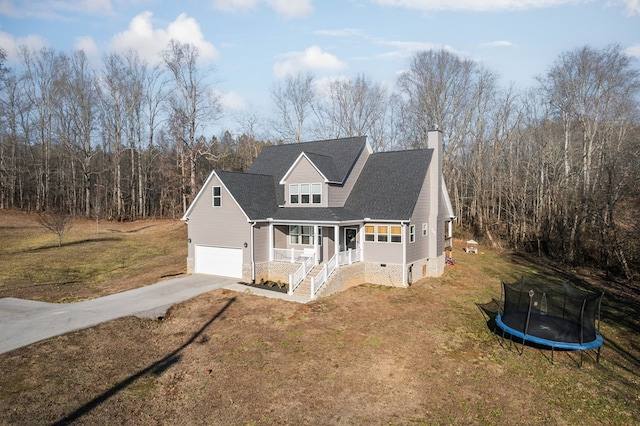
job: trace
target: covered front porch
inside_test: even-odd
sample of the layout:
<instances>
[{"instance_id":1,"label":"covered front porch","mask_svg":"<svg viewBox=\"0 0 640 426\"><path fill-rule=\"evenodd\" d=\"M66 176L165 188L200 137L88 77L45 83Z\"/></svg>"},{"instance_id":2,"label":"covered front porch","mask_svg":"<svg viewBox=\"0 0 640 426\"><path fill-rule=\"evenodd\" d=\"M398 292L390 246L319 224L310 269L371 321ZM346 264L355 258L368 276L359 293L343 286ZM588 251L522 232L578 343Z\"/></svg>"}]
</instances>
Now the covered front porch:
<instances>
[{"instance_id":1,"label":"covered front porch","mask_svg":"<svg viewBox=\"0 0 640 426\"><path fill-rule=\"evenodd\" d=\"M288 274L289 293L293 294L303 283L309 285L305 287L312 299L336 268L362 261L363 257L363 240L362 223L357 222L344 224L311 224L310 223L270 223L269 262L280 262L300 265Z\"/></svg>"}]
</instances>

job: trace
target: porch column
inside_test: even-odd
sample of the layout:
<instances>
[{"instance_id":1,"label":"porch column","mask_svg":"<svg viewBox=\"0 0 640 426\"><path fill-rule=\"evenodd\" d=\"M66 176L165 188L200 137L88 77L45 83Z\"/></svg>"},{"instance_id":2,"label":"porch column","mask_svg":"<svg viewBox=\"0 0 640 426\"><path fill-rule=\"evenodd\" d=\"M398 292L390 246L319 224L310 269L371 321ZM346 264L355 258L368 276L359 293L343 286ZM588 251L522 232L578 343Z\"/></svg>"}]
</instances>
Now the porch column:
<instances>
[{"instance_id":1,"label":"porch column","mask_svg":"<svg viewBox=\"0 0 640 426\"><path fill-rule=\"evenodd\" d=\"M274 257L274 236L273 231L274 233L273 224L269 222L269 262L273 261Z\"/></svg>"},{"instance_id":2,"label":"porch column","mask_svg":"<svg viewBox=\"0 0 640 426\"><path fill-rule=\"evenodd\" d=\"M365 237L365 223L364 223L360 225L360 261L364 262L364 257Z\"/></svg>"},{"instance_id":3,"label":"porch column","mask_svg":"<svg viewBox=\"0 0 640 426\"><path fill-rule=\"evenodd\" d=\"M340 229L339 225L335 225L334 228L334 254L338 259L339 253L339 240L340 238L339 233L339 229Z\"/></svg>"},{"instance_id":4,"label":"porch column","mask_svg":"<svg viewBox=\"0 0 640 426\"><path fill-rule=\"evenodd\" d=\"M318 245L318 225L314 225L313 237L314 243L313 245L314 249L315 257L315 261L314 265L318 265L319 264Z\"/></svg>"}]
</instances>

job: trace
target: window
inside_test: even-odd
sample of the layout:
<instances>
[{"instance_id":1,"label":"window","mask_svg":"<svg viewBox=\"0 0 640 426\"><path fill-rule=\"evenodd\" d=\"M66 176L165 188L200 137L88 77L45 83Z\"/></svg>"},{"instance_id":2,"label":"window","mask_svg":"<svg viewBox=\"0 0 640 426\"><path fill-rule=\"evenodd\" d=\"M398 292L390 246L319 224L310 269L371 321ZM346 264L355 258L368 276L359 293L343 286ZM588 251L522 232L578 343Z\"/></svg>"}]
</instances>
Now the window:
<instances>
[{"instance_id":1,"label":"window","mask_svg":"<svg viewBox=\"0 0 640 426\"><path fill-rule=\"evenodd\" d=\"M379 225L377 228L377 241L380 242L387 242L388 240L388 229L389 227L385 225Z\"/></svg>"},{"instance_id":2,"label":"window","mask_svg":"<svg viewBox=\"0 0 640 426\"><path fill-rule=\"evenodd\" d=\"M321 203L322 193L322 188L321 184L312 184L312 203L316 204L320 204Z\"/></svg>"},{"instance_id":3,"label":"window","mask_svg":"<svg viewBox=\"0 0 640 426\"><path fill-rule=\"evenodd\" d=\"M322 201L322 185L318 183L313 184L290 184L289 187L290 204L320 204Z\"/></svg>"},{"instance_id":4,"label":"window","mask_svg":"<svg viewBox=\"0 0 640 426\"><path fill-rule=\"evenodd\" d=\"M319 227L318 229L317 244L320 246L322 246L322 239L323 241L322 234L322 227Z\"/></svg>"},{"instance_id":5,"label":"window","mask_svg":"<svg viewBox=\"0 0 640 426\"><path fill-rule=\"evenodd\" d=\"M423 223L422 226L422 234L423 236L427 236L428 234L428 225L427 223Z\"/></svg>"},{"instance_id":6,"label":"window","mask_svg":"<svg viewBox=\"0 0 640 426\"><path fill-rule=\"evenodd\" d=\"M290 243L293 244L299 244L299 227L296 225L290 225L289 228Z\"/></svg>"},{"instance_id":7,"label":"window","mask_svg":"<svg viewBox=\"0 0 640 426\"><path fill-rule=\"evenodd\" d=\"M221 187L219 186L213 186L212 189L212 206L215 207L220 207L221 205Z\"/></svg>"},{"instance_id":8,"label":"window","mask_svg":"<svg viewBox=\"0 0 640 426\"><path fill-rule=\"evenodd\" d=\"M410 225L410 243L411 243L415 242L415 225Z\"/></svg>"},{"instance_id":9,"label":"window","mask_svg":"<svg viewBox=\"0 0 640 426\"><path fill-rule=\"evenodd\" d=\"M375 241L375 227L372 225L366 225L365 228L365 241Z\"/></svg>"},{"instance_id":10,"label":"window","mask_svg":"<svg viewBox=\"0 0 640 426\"><path fill-rule=\"evenodd\" d=\"M289 184L290 203L293 204L297 204L299 201L299 185L297 184L291 184L290 186Z\"/></svg>"},{"instance_id":11,"label":"window","mask_svg":"<svg viewBox=\"0 0 640 426\"><path fill-rule=\"evenodd\" d=\"M289 228L290 243L292 244L313 245L313 226L306 226L290 225Z\"/></svg>"},{"instance_id":12,"label":"window","mask_svg":"<svg viewBox=\"0 0 640 426\"><path fill-rule=\"evenodd\" d=\"M310 185L308 184L300 184L300 195L301 203L306 204L310 203Z\"/></svg>"},{"instance_id":13,"label":"window","mask_svg":"<svg viewBox=\"0 0 640 426\"><path fill-rule=\"evenodd\" d=\"M401 243L402 241L402 227L400 226L391 226L391 242L394 243Z\"/></svg>"}]
</instances>

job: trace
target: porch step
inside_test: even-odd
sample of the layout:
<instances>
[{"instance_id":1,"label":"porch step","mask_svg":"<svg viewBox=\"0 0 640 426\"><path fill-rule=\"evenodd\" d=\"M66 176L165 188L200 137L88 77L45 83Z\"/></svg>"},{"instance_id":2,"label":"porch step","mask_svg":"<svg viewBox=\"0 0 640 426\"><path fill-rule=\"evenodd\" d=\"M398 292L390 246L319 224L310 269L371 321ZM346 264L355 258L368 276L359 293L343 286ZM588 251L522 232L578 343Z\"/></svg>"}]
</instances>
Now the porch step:
<instances>
[{"instance_id":1,"label":"porch step","mask_svg":"<svg viewBox=\"0 0 640 426\"><path fill-rule=\"evenodd\" d=\"M314 266L310 272L298 287L295 289L293 294L306 297L310 297L311 291L311 279L317 275L323 268L322 262L321 264Z\"/></svg>"}]
</instances>

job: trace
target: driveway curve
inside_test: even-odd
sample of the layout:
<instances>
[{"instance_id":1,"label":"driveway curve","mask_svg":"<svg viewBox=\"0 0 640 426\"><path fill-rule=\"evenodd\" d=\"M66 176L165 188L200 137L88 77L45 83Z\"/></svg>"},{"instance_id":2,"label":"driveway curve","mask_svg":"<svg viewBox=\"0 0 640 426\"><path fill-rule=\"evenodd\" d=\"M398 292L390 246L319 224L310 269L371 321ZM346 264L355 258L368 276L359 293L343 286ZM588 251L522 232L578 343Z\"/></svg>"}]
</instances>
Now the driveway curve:
<instances>
[{"instance_id":1,"label":"driveway curve","mask_svg":"<svg viewBox=\"0 0 640 426\"><path fill-rule=\"evenodd\" d=\"M0 354L46 339L74 331L91 327L107 321L129 316L136 316L144 318L161 318L171 306L210 291L222 288L247 287L237 284L237 279L206 275L190 275L184 277L176 278L124 292L90 300L67 304L49 303L13 298L0 298Z\"/></svg>"}]
</instances>

